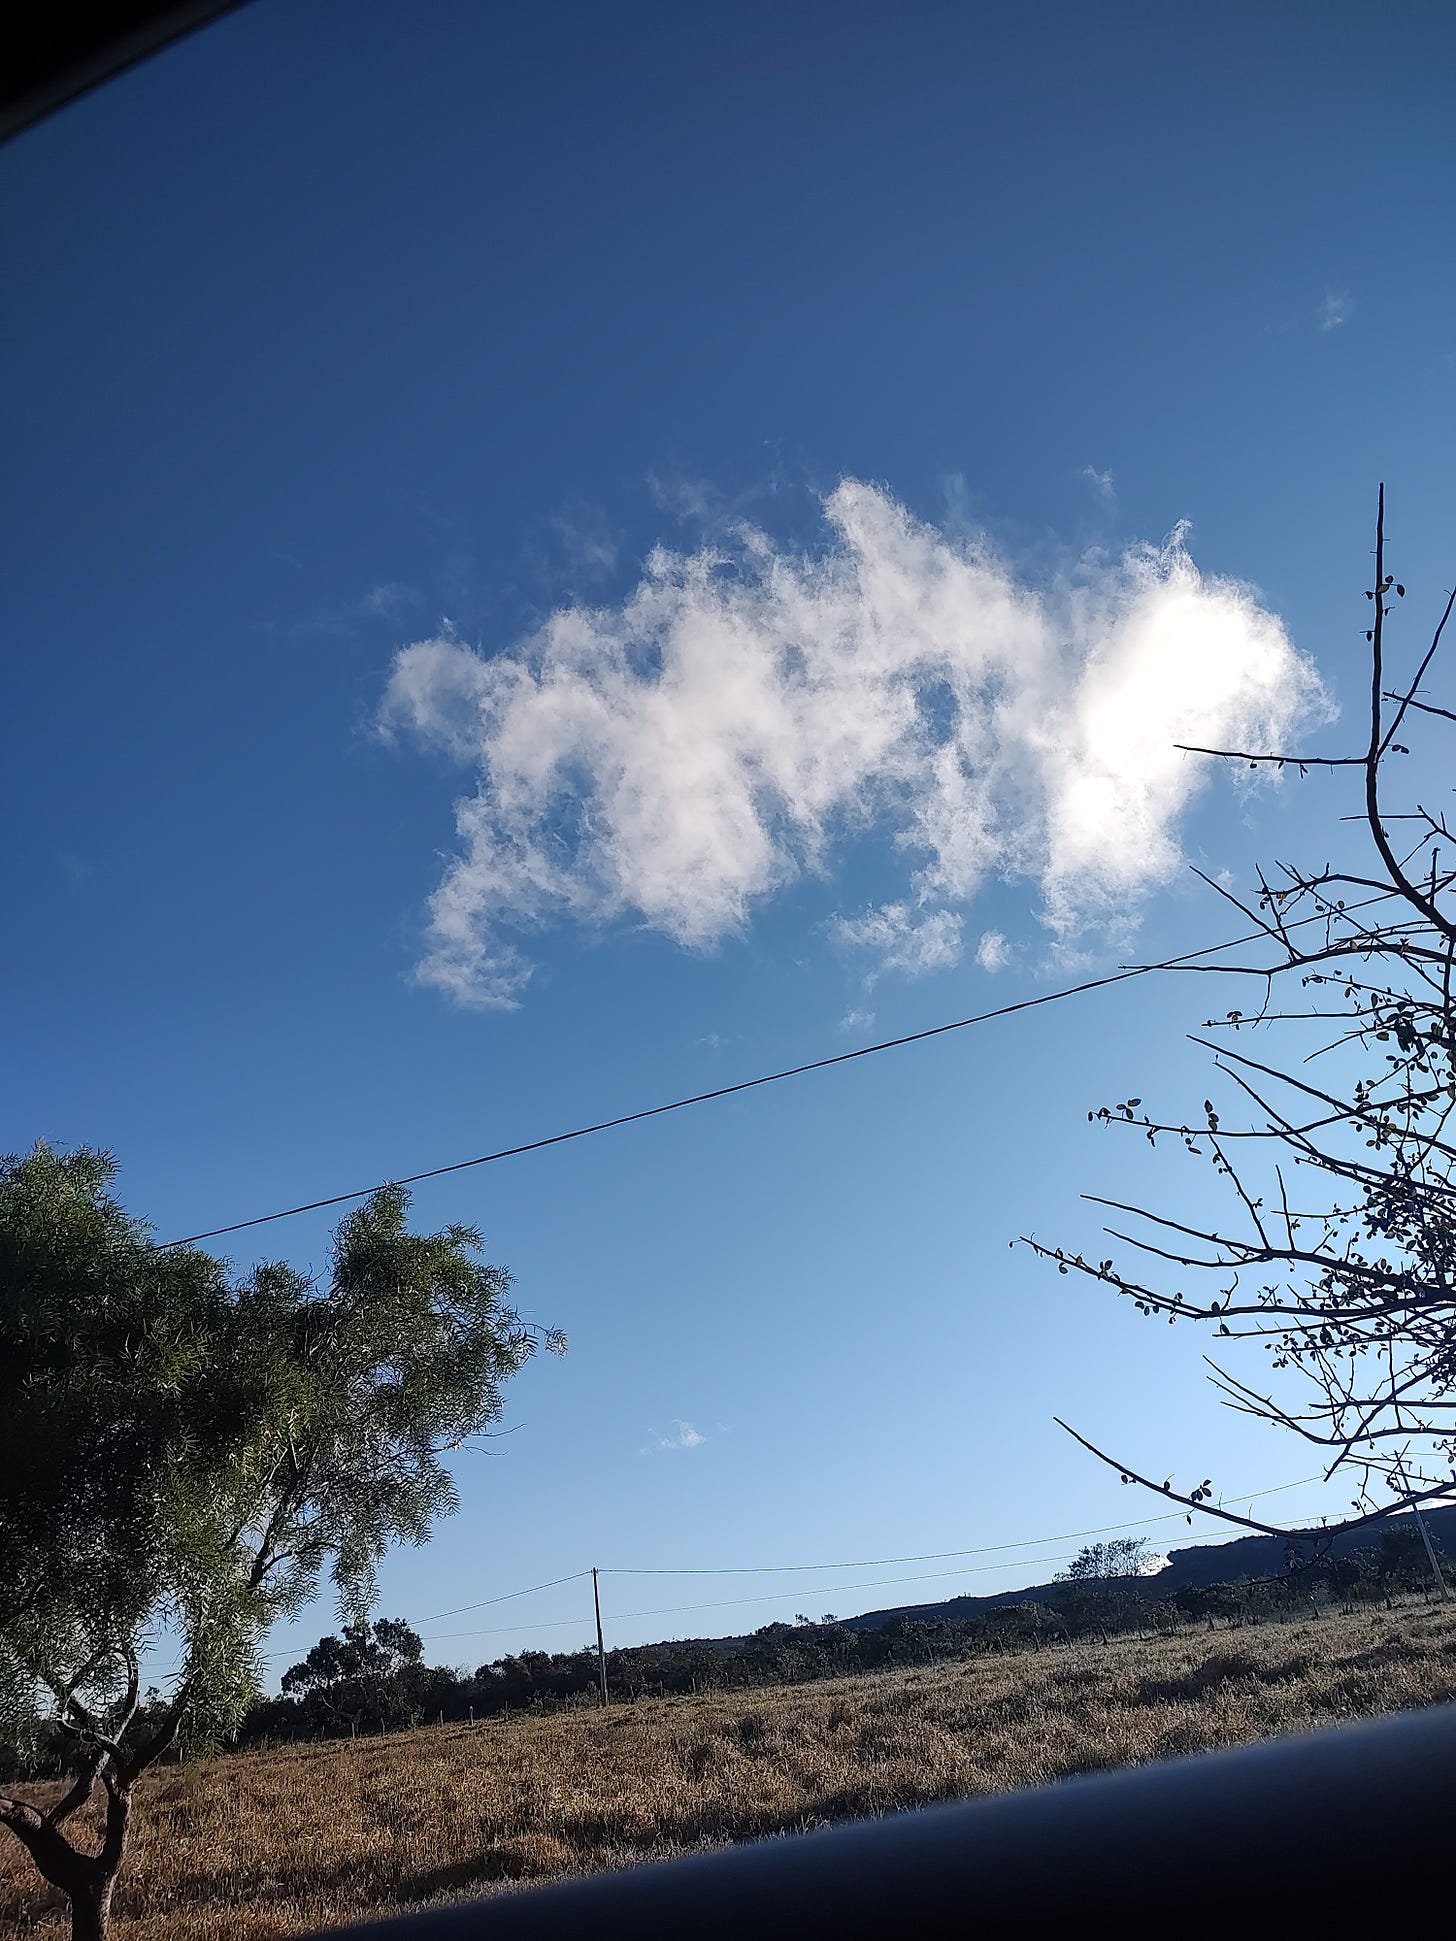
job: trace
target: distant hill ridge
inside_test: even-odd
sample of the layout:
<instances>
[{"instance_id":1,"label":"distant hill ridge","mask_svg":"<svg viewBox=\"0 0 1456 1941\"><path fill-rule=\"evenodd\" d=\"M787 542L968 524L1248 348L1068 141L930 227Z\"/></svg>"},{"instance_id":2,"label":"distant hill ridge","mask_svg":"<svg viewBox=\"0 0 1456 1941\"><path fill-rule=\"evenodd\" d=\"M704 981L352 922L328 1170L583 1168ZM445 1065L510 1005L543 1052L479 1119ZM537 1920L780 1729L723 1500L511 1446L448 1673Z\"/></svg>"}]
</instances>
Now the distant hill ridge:
<instances>
[{"instance_id":1,"label":"distant hill ridge","mask_svg":"<svg viewBox=\"0 0 1456 1941\"><path fill-rule=\"evenodd\" d=\"M1204 1587L1243 1579L1275 1576L1285 1571L1286 1541L1281 1538L1253 1534L1224 1543L1185 1547L1171 1551L1166 1567L1144 1580L1160 1592L1172 1593L1185 1586ZM1049 1601L1060 1586L1053 1581L986 1595L966 1594L938 1602L875 1610L841 1620L850 1629L873 1629L895 1620L929 1620L971 1617L999 1606ZM1375 1546L1385 1530L1414 1528L1414 1517L1403 1515L1333 1537L1328 1554L1341 1557ZM1434 1540L1448 1555L1456 1545L1456 1505L1426 1510L1424 1518ZM1320 1533L1313 1529L1301 1534L1314 1538Z\"/></svg>"}]
</instances>

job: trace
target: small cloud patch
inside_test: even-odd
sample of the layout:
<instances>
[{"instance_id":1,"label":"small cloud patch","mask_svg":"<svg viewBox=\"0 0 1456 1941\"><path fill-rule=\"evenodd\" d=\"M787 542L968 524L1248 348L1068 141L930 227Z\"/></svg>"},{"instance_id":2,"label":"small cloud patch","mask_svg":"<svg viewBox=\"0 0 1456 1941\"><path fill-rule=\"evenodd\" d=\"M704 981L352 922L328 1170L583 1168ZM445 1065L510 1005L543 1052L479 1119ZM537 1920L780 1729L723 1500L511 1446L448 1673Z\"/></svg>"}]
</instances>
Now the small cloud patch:
<instances>
[{"instance_id":1,"label":"small cloud patch","mask_svg":"<svg viewBox=\"0 0 1456 1941\"><path fill-rule=\"evenodd\" d=\"M690 1423L681 1419L675 1419L673 1432L667 1435L658 1435L654 1431L652 1444L642 1453L650 1453L654 1450L689 1450L702 1446L708 1438Z\"/></svg>"},{"instance_id":2,"label":"small cloud patch","mask_svg":"<svg viewBox=\"0 0 1456 1941\"><path fill-rule=\"evenodd\" d=\"M412 588L400 582L385 582L370 588L359 602L359 613L367 617L389 619L395 617L405 610L420 605L420 595Z\"/></svg>"},{"instance_id":3,"label":"small cloud patch","mask_svg":"<svg viewBox=\"0 0 1456 1941\"><path fill-rule=\"evenodd\" d=\"M885 971L897 971L911 978L954 966L960 960L962 919L955 913L942 909L920 914L904 902L892 902L854 919L838 918L832 926L833 938L846 949L872 952L880 962L867 981L871 984Z\"/></svg>"},{"instance_id":4,"label":"small cloud patch","mask_svg":"<svg viewBox=\"0 0 1456 1941\"><path fill-rule=\"evenodd\" d=\"M993 930L983 934L976 951L976 960L983 969L993 973L1003 968L1010 961L1011 951L1008 941L1003 933Z\"/></svg>"},{"instance_id":5,"label":"small cloud patch","mask_svg":"<svg viewBox=\"0 0 1456 1941\"><path fill-rule=\"evenodd\" d=\"M1316 313L1317 327L1322 334L1329 334L1339 329L1347 320L1354 308L1348 291L1329 290L1325 295Z\"/></svg>"}]
</instances>

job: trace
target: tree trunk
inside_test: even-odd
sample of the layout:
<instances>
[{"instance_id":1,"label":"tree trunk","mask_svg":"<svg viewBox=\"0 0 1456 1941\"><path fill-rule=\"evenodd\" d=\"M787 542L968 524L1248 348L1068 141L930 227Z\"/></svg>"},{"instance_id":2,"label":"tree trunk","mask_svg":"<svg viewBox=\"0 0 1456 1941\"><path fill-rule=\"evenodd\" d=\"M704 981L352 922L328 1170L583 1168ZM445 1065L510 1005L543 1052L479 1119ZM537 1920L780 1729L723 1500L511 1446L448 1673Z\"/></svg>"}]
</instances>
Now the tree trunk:
<instances>
[{"instance_id":1,"label":"tree trunk","mask_svg":"<svg viewBox=\"0 0 1456 1941\"><path fill-rule=\"evenodd\" d=\"M8 1827L26 1848L42 1876L66 1895L71 1909L72 1941L107 1941L113 1892L127 1852L133 1790L139 1777L178 1739L188 1690L184 1684L159 1730L140 1748L123 1755L115 1744L102 1740L81 1756L77 1779L68 1793L46 1814L29 1803L0 1794L0 1827ZM61 1828L93 1798L98 1781L104 1786L106 1798L105 1828L100 1850L91 1855L73 1846ZM131 1704L122 1724L129 1722L136 1704L136 1660L131 1654Z\"/></svg>"},{"instance_id":2,"label":"tree trunk","mask_svg":"<svg viewBox=\"0 0 1456 1941\"><path fill-rule=\"evenodd\" d=\"M103 1877L98 1873L95 1879L72 1890L70 1896L72 1941L106 1941L110 1930L110 1911L115 1874Z\"/></svg>"},{"instance_id":3,"label":"tree trunk","mask_svg":"<svg viewBox=\"0 0 1456 1941\"><path fill-rule=\"evenodd\" d=\"M107 1941L112 1895L125 1847L129 1797L109 1798L106 1838L101 1853L91 1856L73 1847L57 1825L47 1822L37 1809L10 1799L0 1800L0 1823L8 1825L28 1850L41 1876L68 1897L73 1941Z\"/></svg>"}]
</instances>

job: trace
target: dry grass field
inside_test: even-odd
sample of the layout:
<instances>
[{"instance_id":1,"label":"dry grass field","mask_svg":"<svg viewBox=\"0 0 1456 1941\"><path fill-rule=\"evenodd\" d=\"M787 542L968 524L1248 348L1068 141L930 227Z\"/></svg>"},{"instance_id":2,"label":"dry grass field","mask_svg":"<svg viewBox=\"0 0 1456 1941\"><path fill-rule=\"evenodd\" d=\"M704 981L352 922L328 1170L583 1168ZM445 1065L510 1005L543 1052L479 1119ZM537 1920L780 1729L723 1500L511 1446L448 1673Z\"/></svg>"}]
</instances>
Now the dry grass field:
<instances>
[{"instance_id":1,"label":"dry grass field","mask_svg":"<svg viewBox=\"0 0 1456 1941\"><path fill-rule=\"evenodd\" d=\"M1415 1602L1389 1610L969 1661L845 1681L423 1730L383 1738L252 1753L156 1773L146 1788L130 1865L117 1895L117 1929L130 1941L197 1941L289 1935L434 1900L681 1853L688 1850L1256 1739L1456 1697L1456 1616ZM0 1935L58 1934L62 1923L17 1843L0 1846Z\"/></svg>"}]
</instances>

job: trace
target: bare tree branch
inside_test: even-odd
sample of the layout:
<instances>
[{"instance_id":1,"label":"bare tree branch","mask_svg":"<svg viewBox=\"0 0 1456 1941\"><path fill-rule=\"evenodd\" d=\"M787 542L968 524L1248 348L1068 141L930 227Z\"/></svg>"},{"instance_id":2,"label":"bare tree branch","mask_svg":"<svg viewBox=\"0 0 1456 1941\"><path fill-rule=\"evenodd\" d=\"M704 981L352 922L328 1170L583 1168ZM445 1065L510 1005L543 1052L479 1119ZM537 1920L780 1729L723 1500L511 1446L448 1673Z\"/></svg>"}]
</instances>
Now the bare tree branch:
<instances>
[{"instance_id":1,"label":"bare tree branch","mask_svg":"<svg viewBox=\"0 0 1456 1941\"><path fill-rule=\"evenodd\" d=\"M1096 1193L1084 1197L1120 1217L1104 1229L1116 1249L1136 1249L1137 1275L1074 1251L1027 1241L1046 1260L1112 1286L1146 1315L1212 1327L1229 1344L1257 1343L1268 1358L1270 1380L1209 1363L1216 1390L1232 1409L1283 1428L1327 1452L1329 1476L1347 1466L1359 1474L1362 1497L1379 1485L1393 1500L1365 1521L1456 1490L1456 918L1451 829L1421 804L1384 809L1384 762L1409 752L1395 737L1408 720L1456 720L1456 714L1420 696L1456 603L1452 592L1407 684L1388 682L1386 621L1406 591L1386 568L1383 486L1376 510L1375 584L1369 588L1369 729L1362 755L1333 757L1189 747L1189 751L1258 764L1362 771L1362 821L1379 866L1373 873L1338 856L1312 871L1284 861L1258 876L1258 895L1243 895L1201 870L1200 879L1253 926L1269 951L1186 958L1169 969L1254 982L1253 1003L1209 1021L1190 1041L1211 1054L1215 1072L1238 1096L1238 1124L1208 1099L1195 1126L1130 1101L1087 1116L1140 1134L1153 1147L1170 1138L1211 1167L1236 1211L1230 1226ZM1230 1042L1245 1030L1297 1035L1294 1057L1258 1057ZM1202 1509L1201 1491L1185 1500L1167 1486L1158 1492ZM1284 1391L1287 1380L1304 1381L1304 1400ZM1391 829L1414 824L1397 849ZM1273 1535L1277 1526L1228 1517Z\"/></svg>"}]
</instances>

